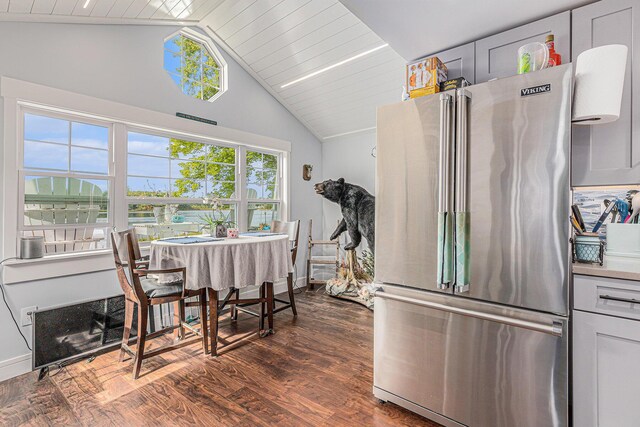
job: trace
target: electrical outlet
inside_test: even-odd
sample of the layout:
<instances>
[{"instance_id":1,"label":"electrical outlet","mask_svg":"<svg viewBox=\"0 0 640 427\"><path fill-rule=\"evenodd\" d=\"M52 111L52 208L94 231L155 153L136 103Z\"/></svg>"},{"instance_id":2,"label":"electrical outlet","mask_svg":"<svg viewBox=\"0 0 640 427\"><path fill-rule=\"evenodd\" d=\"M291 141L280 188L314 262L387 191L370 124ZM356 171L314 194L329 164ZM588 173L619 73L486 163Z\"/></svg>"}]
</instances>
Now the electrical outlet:
<instances>
[{"instance_id":1,"label":"electrical outlet","mask_svg":"<svg viewBox=\"0 0 640 427\"><path fill-rule=\"evenodd\" d=\"M21 326L28 326L32 324L32 318L33 312L37 310L38 308L37 306L33 306L31 307L27 307L22 309L21 312Z\"/></svg>"}]
</instances>

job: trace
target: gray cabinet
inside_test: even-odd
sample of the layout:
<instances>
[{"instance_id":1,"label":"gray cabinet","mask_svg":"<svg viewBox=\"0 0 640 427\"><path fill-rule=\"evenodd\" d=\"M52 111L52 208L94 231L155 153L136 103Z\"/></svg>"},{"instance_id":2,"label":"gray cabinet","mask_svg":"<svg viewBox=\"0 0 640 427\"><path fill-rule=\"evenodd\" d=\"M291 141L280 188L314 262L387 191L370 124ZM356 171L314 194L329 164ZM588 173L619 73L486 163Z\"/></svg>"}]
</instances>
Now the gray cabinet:
<instances>
[{"instance_id":1,"label":"gray cabinet","mask_svg":"<svg viewBox=\"0 0 640 427\"><path fill-rule=\"evenodd\" d=\"M468 44L464 45L434 54L433 56L437 56L447 66L449 79L463 77L471 84L475 84L475 47L473 42Z\"/></svg>"},{"instance_id":2,"label":"gray cabinet","mask_svg":"<svg viewBox=\"0 0 640 427\"><path fill-rule=\"evenodd\" d=\"M582 427L638 427L640 418L640 321L578 311L574 311L573 386L573 403L574 425Z\"/></svg>"},{"instance_id":3,"label":"gray cabinet","mask_svg":"<svg viewBox=\"0 0 640 427\"><path fill-rule=\"evenodd\" d=\"M475 83L482 83L494 78L499 78L511 76L517 74L517 49L523 45L533 42L545 42L546 35L554 33L556 51L561 54L563 63L569 62L570 54L570 43L571 13L567 11L479 40L475 44Z\"/></svg>"},{"instance_id":4,"label":"gray cabinet","mask_svg":"<svg viewBox=\"0 0 640 427\"><path fill-rule=\"evenodd\" d=\"M637 0L604 0L573 11L572 47L573 61L582 52L591 48L609 44L623 44L629 47L629 52L620 117L618 121L607 124L592 126L573 126L572 149L572 186L630 184L640 184L640 64L634 64L632 58L640 58L640 4Z\"/></svg>"},{"instance_id":5,"label":"gray cabinet","mask_svg":"<svg viewBox=\"0 0 640 427\"><path fill-rule=\"evenodd\" d=\"M573 403L574 425L582 427L613 427L638 426L640 418L640 302L640 283L636 281L578 275L574 275L573 348Z\"/></svg>"}]
</instances>

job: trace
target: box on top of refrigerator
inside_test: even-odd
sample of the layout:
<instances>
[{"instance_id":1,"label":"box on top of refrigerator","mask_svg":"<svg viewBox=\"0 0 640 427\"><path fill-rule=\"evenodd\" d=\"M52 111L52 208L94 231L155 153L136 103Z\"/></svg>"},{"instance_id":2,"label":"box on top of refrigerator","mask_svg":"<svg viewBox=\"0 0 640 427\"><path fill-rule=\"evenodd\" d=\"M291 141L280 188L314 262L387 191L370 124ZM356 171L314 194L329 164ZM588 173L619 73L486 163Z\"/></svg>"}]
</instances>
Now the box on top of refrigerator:
<instances>
[{"instance_id":1,"label":"box on top of refrigerator","mask_svg":"<svg viewBox=\"0 0 640 427\"><path fill-rule=\"evenodd\" d=\"M406 87L412 98L415 97L412 91L419 91L414 94L429 94L439 92L439 85L447 79L447 68L438 57L429 57L406 65Z\"/></svg>"}]
</instances>

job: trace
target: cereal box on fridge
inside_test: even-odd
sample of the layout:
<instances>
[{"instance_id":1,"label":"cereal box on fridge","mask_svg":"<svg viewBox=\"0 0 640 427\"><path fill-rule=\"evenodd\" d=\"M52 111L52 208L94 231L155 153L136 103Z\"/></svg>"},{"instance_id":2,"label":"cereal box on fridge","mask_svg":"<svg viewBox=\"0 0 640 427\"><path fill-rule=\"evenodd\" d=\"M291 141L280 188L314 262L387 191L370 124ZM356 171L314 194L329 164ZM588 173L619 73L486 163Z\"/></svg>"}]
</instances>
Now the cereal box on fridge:
<instances>
[{"instance_id":1,"label":"cereal box on fridge","mask_svg":"<svg viewBox=\"0 0 640 427\"><path fill-rule=\"evenodd\" d=\"M406 79L407 89L410 93L415 90L426 89L420 92L423 94L439 92L439 84L447 79L447 68L438 57L430 57L411 63L406 66Z\"/></svg>"}]
</instances>

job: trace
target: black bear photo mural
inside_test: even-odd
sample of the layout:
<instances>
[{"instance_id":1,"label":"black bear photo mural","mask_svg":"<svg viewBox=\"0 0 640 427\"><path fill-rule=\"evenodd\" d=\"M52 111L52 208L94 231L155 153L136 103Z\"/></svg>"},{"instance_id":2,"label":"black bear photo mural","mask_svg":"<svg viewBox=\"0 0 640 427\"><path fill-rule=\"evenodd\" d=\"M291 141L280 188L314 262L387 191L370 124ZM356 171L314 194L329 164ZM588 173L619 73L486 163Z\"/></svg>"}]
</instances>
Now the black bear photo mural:
<instances>
[{"instance_id":1,"label":"black bear photo mural","mask_svg":"<svg viewBox=\"0 0 640 427\"><path fill-rule=\"evenodd\" d=\"M344 248L346 250L352 250L358 247L363 236L366 239L370 252L375 253L374 247L375 243L375 197L360 186L344 182L344 177L337 180L326 180L313 186L316 192L325 198L340 205L343 218L338 225L336 229L329 239L334 240L345 231L347 231L351 240Z\"/></svg>"}]
</instances>

